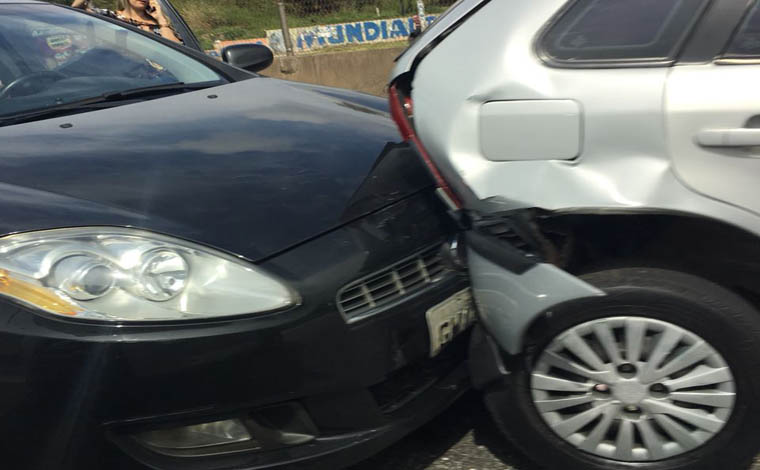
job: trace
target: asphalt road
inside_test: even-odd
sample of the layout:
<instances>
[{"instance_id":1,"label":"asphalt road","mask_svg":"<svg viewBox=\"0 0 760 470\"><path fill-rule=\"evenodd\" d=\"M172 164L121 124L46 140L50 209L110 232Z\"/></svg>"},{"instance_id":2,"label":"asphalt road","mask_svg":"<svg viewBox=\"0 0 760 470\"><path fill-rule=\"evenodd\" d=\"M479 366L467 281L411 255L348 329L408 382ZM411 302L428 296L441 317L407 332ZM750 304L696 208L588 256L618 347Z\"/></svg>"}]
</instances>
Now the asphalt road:
<instances>
[{"instance_id":1,"label":"asphalt road","mask_svg":"<svg viewBox=\"0 0 760 470\"><path fill-rule=\"evenodd\" d=\"M478 394L474 392L470 392L459 400L456 404L433 421L398 443L349 470L539 470L538 466L531 464L528 459L502 439L498 431L490 420ZM760 470L760 459L749 469Z\"/></svg>"}]
</instances>

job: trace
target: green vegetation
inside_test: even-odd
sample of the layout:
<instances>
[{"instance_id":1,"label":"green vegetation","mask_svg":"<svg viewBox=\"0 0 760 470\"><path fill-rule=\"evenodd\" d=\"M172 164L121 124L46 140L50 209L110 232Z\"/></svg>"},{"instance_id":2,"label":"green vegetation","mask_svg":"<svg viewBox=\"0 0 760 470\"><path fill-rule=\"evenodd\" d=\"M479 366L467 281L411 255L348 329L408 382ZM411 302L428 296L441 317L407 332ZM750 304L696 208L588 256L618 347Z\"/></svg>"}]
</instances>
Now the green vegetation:
<instances>
[{"instance_id":1,"label":"green vegetation","mask_svg":"<svg viewBox=\"0 0 760 470\"><path fill-rule=\"evenodd\" d=\"M214 40L228 40L265 37L265 30L278 29L280 24L276 0L170 0L183 16L200 40L204 48L212 48ZM403 7L408 15L416 1L404 0L286 0L289 27L294 27L347 22L401 16ZM431 0L425 2L429 13L440 13L454 0ZM95 0L95 5L105 8L115 8L116 0ZM57 3L70 4L70 0L51 0Z\"/></svg>"},{"instance_id":2,"label":"green vegetation","mask_svg":"<svg viewBox=\"0 0 760 470\"><path fill-rule=\"evenodd\" d=\"M212 47L214 40L227 40L257 37L265 37L265 30L278 29L280 25L276 2L272 0L216 0L212 2L205 0L174 0L173 3L188 22L205 47ZM294 27L347 22L401 16L400 0L290 0L287 4L289 26ZM441 12L446 7L433 7L428 10L432 13Z\"/></svg>"}]
</instances>

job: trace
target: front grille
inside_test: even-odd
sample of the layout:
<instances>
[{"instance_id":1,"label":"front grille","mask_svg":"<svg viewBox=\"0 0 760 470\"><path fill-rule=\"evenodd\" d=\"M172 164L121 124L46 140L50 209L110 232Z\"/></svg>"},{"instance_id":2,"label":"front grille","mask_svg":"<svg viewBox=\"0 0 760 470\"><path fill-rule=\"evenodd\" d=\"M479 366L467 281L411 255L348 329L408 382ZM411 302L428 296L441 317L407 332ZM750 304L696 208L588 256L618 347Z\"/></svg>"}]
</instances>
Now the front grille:
<instances>
[{"instance_id":1,"label":"front grille","mask_svg":"<svg viewBox=\"0 0 760 470\"><path fill-rule=\"evenodd\" d=\"M441 280L447 272L440 254L441 246L436 245L392 265L380 271L346 285L338 292L337 303L341 312L349 323L368 317L383 307L401 300Z\"/></svg>"}]
</instances>

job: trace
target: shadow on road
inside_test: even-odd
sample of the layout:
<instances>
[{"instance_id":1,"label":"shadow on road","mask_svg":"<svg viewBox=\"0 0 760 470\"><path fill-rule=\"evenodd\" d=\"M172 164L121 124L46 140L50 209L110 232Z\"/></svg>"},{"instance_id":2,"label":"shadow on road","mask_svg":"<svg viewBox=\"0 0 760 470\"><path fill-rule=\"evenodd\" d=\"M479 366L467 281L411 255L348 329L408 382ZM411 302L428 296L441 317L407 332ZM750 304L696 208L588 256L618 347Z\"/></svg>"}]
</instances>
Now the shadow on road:
<instances>
[{"instance_id":1,"label":"shadow on road","mask_svg":"<svg viewBox=\"0 0 760 470\"><path fill-rule=\"evenodd\" d=\"M538 470L535 466L528 463L527 459L502 438L484 407L479 393L471 392L464 396L448 410L434 420L396 444L366 461L355 466L350 470L378 470L383 469L406 470L439 470L454 469L501 470L505 469L524 470Z\"/></svg>"},{"instance_id":2,"label":"shadow on road","mask_svg":"<svg viewBox=\"0 0 760 470\"><path fill-rule=\"evenodd\" d=\"M504 439L490 418L479 393L469 392L444 413L434 420L396 444L373 457L348 470L540 470L535 464L529 463L528 459ZM749 470L760 470L760 454L753 465Z\"/></svg>"}]
</instances>

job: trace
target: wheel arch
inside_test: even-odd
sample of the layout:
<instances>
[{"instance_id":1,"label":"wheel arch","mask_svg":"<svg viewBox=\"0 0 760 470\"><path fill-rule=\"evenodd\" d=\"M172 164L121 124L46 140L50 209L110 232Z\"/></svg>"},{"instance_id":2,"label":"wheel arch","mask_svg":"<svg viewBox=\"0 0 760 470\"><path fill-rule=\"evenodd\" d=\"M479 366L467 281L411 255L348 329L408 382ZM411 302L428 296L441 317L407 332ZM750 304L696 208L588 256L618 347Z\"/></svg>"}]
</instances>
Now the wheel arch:
<instances>
[{"instance_id":1,"label":"wheel arch","mask_svg":"<svg viewBox=\"0 0 760 470\"><path fill-rule=\"evenodd\" d=\"M681 212L649 211L576 211L538 214L534 217L535 227L550 248L550 253L544 253L552 263L576 277L598 271L628 267L660 268L687 273L709 280L735 293L760 310L760 285L755 281L760 273L760 236L747 230L717 219ZM551 308L536 315L529 323L521 339L521 344L525 344L531 333L541 328Z\"/></svg>"}]
</instances>

